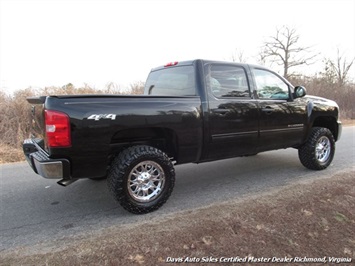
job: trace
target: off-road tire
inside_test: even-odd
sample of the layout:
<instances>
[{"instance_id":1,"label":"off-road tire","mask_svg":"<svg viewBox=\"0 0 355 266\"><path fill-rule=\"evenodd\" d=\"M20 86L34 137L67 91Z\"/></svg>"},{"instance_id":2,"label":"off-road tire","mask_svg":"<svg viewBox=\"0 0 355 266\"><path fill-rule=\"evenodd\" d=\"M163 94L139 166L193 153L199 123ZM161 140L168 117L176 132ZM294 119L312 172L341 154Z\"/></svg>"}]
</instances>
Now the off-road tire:
<instances>
[{"instance_id":1,"label":"off-road tire","mask_svg":"<svg viewBox=\"0 0 355 266\"><path fill-rule=\"evenodd\" d=\"M110 168L107 180L109 189L115 199L120 203L123 208L132 213L137 214L142 214L154 211L161 207L167 200L171 194L175 183L175 172L174 167L168 156L160 150L150 146L142 146L130 147L123 151L114 159ZM149 194L145 198L142 193ZM152 199L145 199L151 195ZM147 187L154 188L148 190Z\"/></svg>"},{"instance_id":2,"label":"off-road tire","mask_svg":"<svg viewBox=\"0 0 355 266\"><path fill-rule=\"evenodd\" d=\"M330 130L326 128L318 127L313 127L311 133L307 140L298 150L299 159L304 166L309 169L316 170L322 170L328 167L331 163L333 159L335 151L335 142L334 137Z\"/></svg>"}]
</instances>

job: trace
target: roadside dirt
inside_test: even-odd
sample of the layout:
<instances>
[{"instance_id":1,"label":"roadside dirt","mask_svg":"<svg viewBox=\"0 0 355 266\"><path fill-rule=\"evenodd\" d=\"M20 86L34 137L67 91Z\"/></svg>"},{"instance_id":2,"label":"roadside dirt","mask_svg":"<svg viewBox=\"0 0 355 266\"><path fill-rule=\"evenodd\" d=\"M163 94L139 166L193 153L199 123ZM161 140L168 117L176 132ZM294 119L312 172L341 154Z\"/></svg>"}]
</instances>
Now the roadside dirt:
<instances>
[{"instance_id":1,"label":"roadside dirt","mask_svg":"<svg viewBox=\"0 0 355 266\"><path fill-rule=\"evenodd\" d=\"M118 227L112 227L96 232L90 232L88 236L62 239L57 243L55 239L48 247L44 244L34 247L23 247L13 251L0 253L0 265L159 265L174 264L182 260L184 265L265 265L275 264L278 259L278 265L284 265L281 261L290 260L293 265L336 265L329 261L330 257L345 259L337 265L350 265L355 262L355 170L351 166L349 170L330 177L288 186L268 193L240 200L234 200L191 211L181 212L147 221L142 216L142 222ZM305 263L318 258L326 260L326 264L322 262L314 263Z\"/></svg>"}]
</instances>

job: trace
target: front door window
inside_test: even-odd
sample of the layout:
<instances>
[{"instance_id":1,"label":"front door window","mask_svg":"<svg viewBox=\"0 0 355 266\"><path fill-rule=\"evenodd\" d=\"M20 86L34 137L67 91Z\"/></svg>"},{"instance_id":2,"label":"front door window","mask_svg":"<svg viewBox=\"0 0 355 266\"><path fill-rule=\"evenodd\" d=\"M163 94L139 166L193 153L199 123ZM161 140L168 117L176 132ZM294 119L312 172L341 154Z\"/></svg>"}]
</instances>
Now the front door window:
<instances>
[{"instance_id":1,"label":"front door window","mask_svg":"<svg viewBox=\"0 0 355 266\"><path fill-rule=\"evenodd\" d=\"M266 70L258 69L254 69L254 76L256 84L257 92L259 100L260 99L268 99L285 100L289 99L289 88L287 84L279 77L273 73Z\"/></svg>"}]
</instances>

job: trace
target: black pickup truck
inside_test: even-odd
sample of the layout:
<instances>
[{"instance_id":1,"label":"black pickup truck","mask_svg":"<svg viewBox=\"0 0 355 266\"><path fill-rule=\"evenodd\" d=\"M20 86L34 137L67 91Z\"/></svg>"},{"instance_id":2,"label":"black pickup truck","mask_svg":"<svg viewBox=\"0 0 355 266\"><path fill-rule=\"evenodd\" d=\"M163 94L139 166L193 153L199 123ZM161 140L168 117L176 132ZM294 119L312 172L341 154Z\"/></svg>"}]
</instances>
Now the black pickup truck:
<instances>
[{"instance_id":1,"label":"black pickup truck","mask_svg":"<svg viewBox=\"0 0 355 266\"><path fill-rule=\"evenodd\" d=\"M81 178L101 179L107 177L108 187L116 199L127 210L133 213L146 213L156 210L166 202L173 190L175 179L174 164L199 163L233 157L254 155L260 152L291 147L297 149L300 161L307 168L317 170L324 169L330 165L334 157L335 145L341 134L341 124L338 120L339 109L336 102L322 98L307 96L305 88L301 86L294 87L286 80L274 72L261 66L204 60L176 62L152 69L146 81L144 95L138 96L100 95L46 96L28 99L28 102L41 108L43 134L25 140L23 146L25 155L30 165L36 173L46 178L61 179L58 183L65 186Z\"/></svg>"}]
</instances>

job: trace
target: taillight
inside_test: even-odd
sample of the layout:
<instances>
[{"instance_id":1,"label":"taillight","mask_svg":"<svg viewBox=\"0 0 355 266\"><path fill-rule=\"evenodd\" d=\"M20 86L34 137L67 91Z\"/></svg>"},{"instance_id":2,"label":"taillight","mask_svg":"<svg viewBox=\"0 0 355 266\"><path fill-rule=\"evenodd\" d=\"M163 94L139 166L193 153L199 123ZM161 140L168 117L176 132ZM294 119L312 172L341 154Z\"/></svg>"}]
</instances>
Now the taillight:
<instances>
[{"instance_id":1,"label":"taillight","mask_svg":"<svg viewBox=\"0 0 355 266\"><path fill-rule=\"evenodd\" d=\"M46 129L47 143L48 147L67 147L71 146L70 122L67 114L61 112L49 110L45 110L45 125Z\"/></svg>"},{"instance_id":2,"label":"taillight","mask_svg":"<svg viewBox=\"0 0 355 266\"><path fill-rule=\"evenodd\" d=\"M166 67L168 67L175 66L179 63L176 61L174 62L170 62L163 66Z\"/></svg>"}]
</instances>

